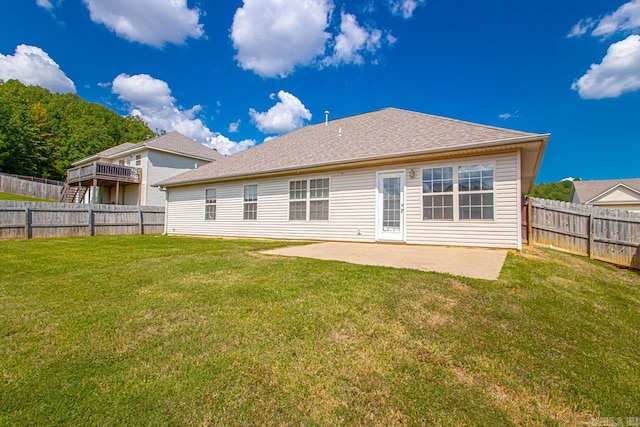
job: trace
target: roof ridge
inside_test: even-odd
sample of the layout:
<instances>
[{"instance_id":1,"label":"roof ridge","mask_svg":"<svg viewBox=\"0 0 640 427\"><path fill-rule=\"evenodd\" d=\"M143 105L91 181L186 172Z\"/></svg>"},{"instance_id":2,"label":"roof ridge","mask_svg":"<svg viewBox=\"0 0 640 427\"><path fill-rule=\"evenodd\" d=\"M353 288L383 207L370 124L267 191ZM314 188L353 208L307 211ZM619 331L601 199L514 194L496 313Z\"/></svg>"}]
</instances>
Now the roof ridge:
<instances>
[{"instance_id":1,"label":"roof ridge","mask_svg":"<svg viewBox=\"0 0 640 427\"><path fill-rule=\"evenodd\" d=\"M427 113L415 111L408 110L395 107L388 107L384 109L390 109L414 114L426 116L442 120L478 127L482 127L494 130L504 131L522 134L525 135L533 135L537 133L528 132L512 129L491 125L479 123L472 122L465 120L443 116Z\"/></svg>"},{"instance_id":2,"label":"roof ridge","mask_svg":"<svg viewBox=\"0 0 640 427\"><path fill-rule=\"evenodd\" d=\"M428 117L432 118L475 127L480 127L488 129L518 134L523 136L536 135L549 135L547 134L539 134L537 133L511 129L503 127L472 122L464 120L433 114L421 112L390 106L361 113L354 114L332 119L311 124L303 127L312 127L342 120L347 120L355 117L362 116L374 113L380 113L389 110L410 114Z\"/></svg>"}]
</instances>

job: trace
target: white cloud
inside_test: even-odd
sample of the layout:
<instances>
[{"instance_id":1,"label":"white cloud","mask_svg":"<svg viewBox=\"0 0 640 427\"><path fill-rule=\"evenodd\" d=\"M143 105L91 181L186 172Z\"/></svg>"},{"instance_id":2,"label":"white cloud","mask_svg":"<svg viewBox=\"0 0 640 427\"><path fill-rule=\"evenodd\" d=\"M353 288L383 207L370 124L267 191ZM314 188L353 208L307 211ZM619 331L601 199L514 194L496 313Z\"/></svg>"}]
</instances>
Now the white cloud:
<instances>
[{"instance_id":1,"label":"white cloud","mask_svg":"<svg viewBox=\"0 0 640 427\"><path fill-rule=\"evenodd\" d=\"M230 133L234 133L238 132L241 121L241 119L239 119L235 122L233 122L229 124L228 131Z\"/></svg>"},{"instance_id":2,"label":"white cloud","mask_svg":"<svg viewBox=\"0 0 640 427\"><path fill-rule=\"evenodd\" d=\"M216 134L215 136L209 139L209 143L205 144L211 148L215 149L220 153L224 155L231 155L236 153L247 149L252 147L256 145L256 141L251 139L247 139L237 142L233 141L221 134Z\"/></svg>"},{"instance_id":3,"label":"white cloud","mask_svg":"<svg viewBox=\"0 0 640 427\"><path fill-rule=\"evenodd\" d=\"M519 111L515 110L517 111L515 111L511 113L507 113L499 114L498 117L502 120L506 120L519 117Z\"/></svg>"},{"instance_id":4,"label":"white cloud","mask_svg":"<svg viewBox=\"0 0 640 427\"><path fill-rule=\"evenodd\" d=\"M16 79L27 85L38 85L47 88L53 92L58 92L62 93L71 92L76 92L75 86L72 80L68 78L55 61L50 58L48 54L38 47L26 45L17 45L14 55L4 55L0 54L0 79L6 80L11 79Z\"/></svg>"},{"instance_id":5,"label":"white cloud","mask_svg":"<svg viewBox=\"0 0 640 427\"><path fill-rule=\"evenodd\" d=\"M592 32L592 36L609 36L617 32L633 30L640 28L640 0L633 0L622 5L615 11L599 20L598 24Z\"/></svg>"},{"instance_id":6,"label":"white cloud","mask_svg":"<svg viewBox=\"0 0 640 427\"><path fill-rule=\"evenodd\" d=\"M166 43L181 44L189 37L197 39L204 35L203 25L199 21L201 14L198 8L188 9L186 0L83 0L90 12L90 17L93 22L103 24L119 36L128 40L142 43L160 48Z\"/></svg>"},{"instance_id":7,"label":"white cloud","mask_svg":"<svg viewBox=\"0 0 640 427\"><path fill-rule=\"evenodd\" d=\"M166 82L146 74L134 75L120 74L112 81L112 93L117 94L119 99L127 104L130 114L141 118L153 129L172 131L177 131L199 142L205 143L212 148L216 148L220 153L225 155L240 151L251 146L251 140L247 140L236 143L216 132L211 131L197 116L202 110L202 106L196 105L189 109L184 109L176 105L176 100L171 94L171 90Z\"/></svg>"},{"instance_id":8,"label":"white cloud","mask_svg":"<svg viewBox=\"0 0 640 427\"><path fill-rule=\"evenodd\" d=\"M97 85L98 86L102 88L105 88L111 86L111 82L98 82Z\"/></svg>"},{"instance_id":9,"label":"white cloud","mask_svg":"<svg viewBox=\"0 0 640 427\"><path fill-rule=\"evenodd\" d=\"M280 100L266 112L258 112L252 108L249 110L249 114L257 128L264 133L280 134L288 132L303 126L305 120L309 121L312 117L310 112L298 98L287 92L280 90L277 95Z\"/></svg>"},{"instance_id":10,"label":"white cloud","mask_svg":"<svg viewBox=\"0 0 640 427\"><path fill-rule=\"evenodd\" d=\"M37 5L46 9L51 12L53 8L53 4L48 0L36 0L36 3Z\"/></svg>"},{"instance_id":11,"label":"white cloud","mask_svg":"<svg viewBox=\"0 0 640 427\"><path fill-rule=\"evenodd\" d=\"M244 5L236 10L231 30L231 37L234 47L237 51L236 58L242 69L250 70L263 77L285 77L293 72L297 65L309 65L317 57L324 54L326 42L331 35L326 31L334 5L330 0L297 0L293 1L273 0L244 0Z\"/></svg>"},{"instance_id":12,"label":"white cloud","mask_svg":"<svg viewBox=\"0 0 640 427\"><path fill-rule=\"evenodd\" d=\"M323 60L323 64L328 65L338 65L342 63L347 64L351 63L358 64L364 63L364 59L362 53L366 51L371 52L375 52L381 45L381 41L382 31L377 29L366 30L358 24L357 19L355 15L343 13L341 15L340 33L336 37L332 56L327 57Z\"/></svg>"},{"instance_id":13,"label":"white cloud","mask_svg":"<svg viewBox=\"0 0 640 427\"><path fill-rule=\"evenodd\" d=\"M631 0L621 6L613 12L608 14L601 18L595 19L589 17L582 19L576 24L572 28L567 36L568 38L581 36L590 31L592 36L601 37L607 37L619 32L631 31L640 29L640 0Z\"/></svg>"},{"instance_id":14,"label":"white cloud","mask_svg":"<svg viewBox=\"0 0 640 427\"><path fill-rule=\"evenodd\" d=\"M402 16L404 19L408 19L412 17L414 12L417 7L424 4L426 0L389 0L389 6L393 14Z\"/></svg>"},{"instance_id":15,"label":"white cloud","mask_svg":"<svg viewBox=\"0 0 640 427\"><path fill-rule=\"evenodd\" d=\"M577 90L583 99L591 99L614 98L626 93L640 89L640 35L630 35L624 40L613 44L609 47L606 55L600 64L592 64L589 70L581 77L572 84L572 89Z\"/></svg>"},{"instance_id":16,"label":"white cloud","mask_svg":"<svg viewBox=\"0 0 640 427\"><path fill-rule=\"evenodd\" d=\"M567 34L567 38L577 37L581 36L585 34L592 28L597 24L592 18L588 17L579 21L579 22L572 27L571 31Z\"/></svg>"}]
</instances>

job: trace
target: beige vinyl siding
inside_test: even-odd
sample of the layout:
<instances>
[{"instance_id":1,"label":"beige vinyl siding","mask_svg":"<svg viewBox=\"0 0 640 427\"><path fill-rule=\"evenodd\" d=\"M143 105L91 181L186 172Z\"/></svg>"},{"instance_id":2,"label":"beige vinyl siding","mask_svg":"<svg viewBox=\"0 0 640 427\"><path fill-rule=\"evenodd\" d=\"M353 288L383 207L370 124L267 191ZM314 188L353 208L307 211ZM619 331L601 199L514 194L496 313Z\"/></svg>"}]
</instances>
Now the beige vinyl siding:
<instances>
[{"instance_id":1,"label":"beige vinyl siding","mask_svg":"<svg viewBox=\"0 0 640 427\"><path fill-rule=\"evenodd\" d=\"M517 171L517 152L500 155L459 159L407 165L409 171L412 167L416 172L416 178L411 178L407 174L406 203L405 207L406 217L406 242L414 244L518 248L518 215L519 203ZM442 221L434 220L422 221L422 189L421 168L452 166L456 168L461 164L494 163L494 220L474 220ZM454 199L454 210L457 210L457 201Z\"/></svg>"},{"instance_id":2,"label":"beige vinyl siding","mask_svg":"<svg viewBox=\"0 0 640 427\"><path fill-rule=\"evenodd\" d=\"M142 204L150 206L164 206L165 202L165 193L158 188L151 185L196 168L208 163L208 162L178 155L153 150L149 150L143 153L142 163L143 167L143 180L146 185L143 187L145 193L142 199Z\"/></svg>"},{"instance_id":3,"label":"beige vinyl siding","mask_svg":"<svg viewBox=\"0 0 640 427\"><path fill-rule=\"evenodd\" d=\"M627 204L640 203L640 194L637 192L621 186L615 189L615 190L600 196L590 203L595 205L616 204L620 204L622 205Z\"/></svg>"},{"instance_id":4,"label":"beige vinyl siding","mask_svg":"<svg viewBox=\"0 0 640 427\"><path fill-rule=\"evenodd\" d=\"M180 234L272 238L374 242L376 238L376 172L404 170L406 175L405 200L405 238L407 243L421 244L516 248L518 244L518 210L519 206L517 152L504 154L425 163L410 163L383 167L348 170L323 174L297 174L284 177L228 183L206 184L172 188L168 189L167 230L168 234ZM439 221L422 221L422 189L421 168L477 163L490 162L494 165L494 188L495 220ZM289 181L314 178L330 178L329 221L289 221ZM258 184L258 210L257 221L242 221L243 185ZM212 187L217 188L217 221L204 221L204 204L205 190ZM415 177L411 179L409 172L413 168L416 172Z\"/></svg>"},{"instance_id":5,"label":"beige vinyl siding","mask_svg":"<svg viewBox=\"0 0 640 427\"><path fill-rule=\"evenodd\" d=\"M329 221L289 221L289 178L280 178L232 183L217 183L217 219L213 221L204 221L204 198L205 190L214 184L168 189L168 216L167 233L184 234L320 240L371 241L375 240L375 168L362 172L347 171L329 174L297 175L293 179L330 178ZM242 221L243 186L258 183L258 208L257 221Z\"/></svg>"}]
</instances>

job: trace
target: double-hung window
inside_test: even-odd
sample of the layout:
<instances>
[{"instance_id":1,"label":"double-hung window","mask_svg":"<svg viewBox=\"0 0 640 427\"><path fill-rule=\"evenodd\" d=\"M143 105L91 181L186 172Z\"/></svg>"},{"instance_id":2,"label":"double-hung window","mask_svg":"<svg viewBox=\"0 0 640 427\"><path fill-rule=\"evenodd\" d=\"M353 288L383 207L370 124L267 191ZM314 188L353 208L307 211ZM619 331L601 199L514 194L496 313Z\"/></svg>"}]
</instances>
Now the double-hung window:
<instances>
[{"instance_id":1,"label":"double-hung window","mask_svg":"<svg viewBox=\"0 0 640 427\"><path fill-rule=\"evenodd\" d=\"M205 200L205 220L216 220L217 195L217 191L214 187L213 189L206 189Z\"/></svg>"},{"instance_id":2,"label":"double-hung window","mask_svg":"<svg viewBox=\"0 0 640 427\"><path fill-rule=\"evenodd\" d=\"M290 181L289 186L289 220L307 220L307 180L298 180L296 181Z\"/></svg>"},{"instance_id":3,"label":"double-hung window","mask_svg":"<svg viewBox=\"0 0 640 427\"><path fill-rule=\"evenodd\" d=\"M310 199L309 220L329 220L329 178L322 178L320 179L311 179L309 182L310 192L309 197Z\"/></svg>"},{"instance_id":4,"label":"double-hung window","mask_svg":"<svg viewBox=\"0 0 640 427\"><path fill-rule=\"evenodd\" d=\"M423 220L453 220L453 167L441 167L437 168L422 169L423 216Z\"/></svg>"},{"instance_id":5,"label":"double-hung window","mask_svg":"<svg viewBox=\"0 0 640 427\"><path fill-rule=\"evenodd\" d=\"M492 163L483 163L485 164L465 165L458 166L459 216L460 220L494 220L494 172Z\"/></svg>"},{"instance_id":6,"label":"double-hung window","mask_svg":"<svg viewBox=\"0 0 640 427\"><path fill-rule=\"evenodd\" d=\"M257 220L258 198L258 187L257 183L252 185L245 185L244 188L243 211L243 220Z\"/></svg>"},{"instance_id":7,"label":"double-hung window","mask_svg":"<svg viewBox=\"0 0 640 427\"><path fill-rule=\"evenodd\" d=\"M330 183L329 178L318 178L320 179L299 180L289 181L289 220L313 221L320 220L329 220L329 203Z\"/></svg>"}]
</instances>

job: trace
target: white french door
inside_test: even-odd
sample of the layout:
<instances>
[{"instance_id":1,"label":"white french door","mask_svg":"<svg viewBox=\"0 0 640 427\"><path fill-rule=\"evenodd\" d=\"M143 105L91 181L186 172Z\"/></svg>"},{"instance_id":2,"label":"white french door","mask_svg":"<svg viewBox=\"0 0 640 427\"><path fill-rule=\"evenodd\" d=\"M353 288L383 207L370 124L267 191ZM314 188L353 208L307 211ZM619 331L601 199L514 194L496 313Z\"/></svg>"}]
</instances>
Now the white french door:
<instances>
[{"instance_id":1,"label":"white french door","mask_svg":"<svg viewBox=\"0 0 640 427\"><path fill-rule=\"evenodd\" d=\"M378 173L377 192L377 239L387 241L404 241L404 196L405 176L404 172L386 172L384 173Z\"/></svg>"}]
</instances>

